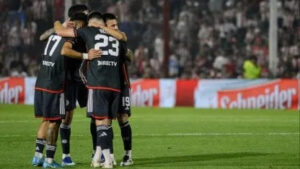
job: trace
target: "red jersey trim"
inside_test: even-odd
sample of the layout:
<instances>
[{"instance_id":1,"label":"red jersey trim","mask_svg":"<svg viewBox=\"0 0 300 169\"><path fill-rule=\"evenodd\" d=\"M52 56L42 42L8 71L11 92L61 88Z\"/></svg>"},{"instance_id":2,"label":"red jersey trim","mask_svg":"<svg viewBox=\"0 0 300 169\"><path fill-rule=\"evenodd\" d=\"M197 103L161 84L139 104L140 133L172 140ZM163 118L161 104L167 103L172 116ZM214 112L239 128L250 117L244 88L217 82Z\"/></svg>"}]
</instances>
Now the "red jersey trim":
<instances>
[{"instance_id":1,"label":"red jersey trim","mask_svg":"<svg viewBox=\"0 0 300 169\"><path fill-rule=\"evenodd\" d=\"M107 90L117 92L122 92L118 89L110 88L109 87L95 86L90 86L86 85L86 87L90 89L103 90Z\"/></svg>"},{"instance_id":2,"label":"red jersey trim","mask_svg":"<svg viewBox=\"0 0 300 169\"><path fill-rule=\"evenodd\" d=\"M103 119L108 119L108 116L98 116L92 115L92 118L97 119L101 120L100 119L102 120Z\"/></svg>"},{"instance_id":3,"label":"red jersey trim","mask_svg":"<svg viewBox=\"0 0 300 169\"><path fill-rule=\"evenodd\" d=\"M100 120L107 119L108 119L108 116L98 116L92 115L92 118ZM112 118L112 120L116 120L116 118Z\"/></svg>"},{"instance_id":4,"label":"red jersey trim","mask_svg":"<svg viewBox=\"0 0 300 169\"><path fill-rule=\"evenodd\" d=\"M35 87L35 90L46 91L44 92L53 93L55 94L64 92L64 90L63 89L59 90L51 90L37 87Z\"/></svg>"},{"instance_id":5,"label":"red jersey trim","mask_svg":"<svg viewBox=\"0 0 300 169\"><path fill-rule=\"evenodd\" d=\"M43 118L43 120L47 121L51 121L60 120L63 118L61 117L51 117L47 118Z\"/></svg>"},{"instance_id":6,"label":"red jersey trim","mask_svg":"<svg viewBox=\"0 0 300 169\"><path fill-rule=\"evenodd\" d=\"M121 65L123 66L123 70L126 82L130 89L130 83L128 79L128 76L126 71L125 64Z\"/></svg>"}]
</instances>

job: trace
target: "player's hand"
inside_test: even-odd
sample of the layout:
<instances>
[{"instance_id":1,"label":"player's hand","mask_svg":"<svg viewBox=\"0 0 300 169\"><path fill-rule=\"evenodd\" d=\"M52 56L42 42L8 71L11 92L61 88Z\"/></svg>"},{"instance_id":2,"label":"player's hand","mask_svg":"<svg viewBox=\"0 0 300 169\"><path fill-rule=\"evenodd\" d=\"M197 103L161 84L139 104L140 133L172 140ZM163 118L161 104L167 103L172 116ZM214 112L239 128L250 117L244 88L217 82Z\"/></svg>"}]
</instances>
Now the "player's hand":
<instances>
[{"instance_id":1,"label":"player's hand","mask_svg":"<svg viewBox=\"0 0 300 169\"><path fill-rule=\"evenodd\" d=\"M73 21L67 20L63 23L63 26L66 28L74 28L75 27L75 23Z\"/></svg>"},{"instance_id":2,"label":"player's hand","mask_svg":"<svg viewBox=\"0 0 300 169\"><path fill-rule=\"evenodd\" d=\"M88 52L88 60L94 60L92 59L100 58L103 52L101 51L103 50L90 49Z\"/></svg>"}]
</instances>

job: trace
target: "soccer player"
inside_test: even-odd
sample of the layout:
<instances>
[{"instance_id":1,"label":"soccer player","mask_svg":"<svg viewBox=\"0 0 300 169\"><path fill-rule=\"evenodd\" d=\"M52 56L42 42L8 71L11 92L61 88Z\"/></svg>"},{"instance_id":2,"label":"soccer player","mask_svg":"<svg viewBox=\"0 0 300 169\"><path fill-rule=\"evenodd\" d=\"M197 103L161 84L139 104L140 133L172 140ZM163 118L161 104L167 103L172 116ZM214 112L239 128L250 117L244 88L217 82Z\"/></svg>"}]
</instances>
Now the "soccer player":
<instances>
[{"instance_id":1,"label":"soccer player","mask_svg":"<svg viewBox=\"0 0 300 169\"><path fill-rule=\"evenodd\" d=\"M87 115L95 119L97 134L97 147L91 166L96 167L100 167L100 154L103 153L105 160L102 168L113 168L112 160L110 156L110 149L112 142L112 126L111 128L112 119L115 118L117 113L120 94L120 85L119 70L120 58L126 51L119 42L119 40L128 40L125 34L118 31L106 28L101 13L97 12L92 12L89 16L88 27L78 29L78 30L67 29L62 26L60 22L55 22L55 31L60 35L68 37L79 37L83 39L89 50L93 48L102 50L102 54L100 58L88 62L87 79L88 96Z\"/></svg>"},{"instance_id":2,"label":"soccer player","mask_svg":"<svg viewBox=\"0 0 300 169\"><path fill-rule=\"evenodd\" d=\"M86 107L87 99L87 89L81 79L79 75L79 68L82 62L82 59L76 59L76 57L81 57L86 51L85 45L82 39L78 38L69 38L64 44L62 49L61 54L69 57L65 57L65 87L66 109L66 115L62 122L60 126L60 132L62 148L62 166L73 166L76 164L72 160L70 154L70 144L71 128L71 124L73 117L74 110L76 107L76 101L78 101L80 107ZM77 29L87 25L87 16L82 13L74 13L69 19L75 24L75 28ZM74 58L68 58L72 56Z\"/></svg>"},{"instance_id":3,"label":"soccer player","mask_svg":"<svg viewBox=\"0 0 300 169\"><path fill-rule=\"evenodd\" d=\"M122 58L120 66L121 71L120 76L121 87L121 91L119 103L119 109L117 117L121 132L125 154L124 154L122 162L121 161L120 166L128 166L133 164L131 153L132 149L132 132L131 127L128 120L131 114L130 107L130 83L128 75L127 67L127 63L128 61L129 63L132 58L132 52L128 49L125 57ZM105 23L107 27L112 29L119 30L118 25L117 17L113 14L109 13L105 13L107 14L103 14L103 16ZM113 154L113 147L111 147L111 151L112 155L110 156L114 157ZM127 43L125 42L120 42L123 43Z\"/></svg>"},{"instance_id":4,"label":"soccer player","mask_svg":"<svg viewBox=\"0 0 300 169\"><path fill-rule=\"evenodd\" d=\"M65 106L64 89L65 77L64 58L61 54L61 50L64 43L65 39L53 33L49 38L44 50L41 61L41 66L38 75L35 87L35 100L34 98L35 116L38 117L42 117L43 120L38 130L36 144L35 154L32 161L32 165L37 166L43 165L44 168L57 168L61 166L58 163L54 162L54 156L56 149L56 144L58 133L59 128L61 121L64 117L65 113ZM89 56L85 59L91 59L99 57L101 54L99 51L91 49L88 54L85 54L73 58L81 58L85 55ZM44 161L43 154L43 150L46 144L46 158Z\"/></svg>"},{"instance_id":5,"label":"soccer player","mask_svg":"<svg viewBox=\"0 0 300 169\"><path fill-rule=\"evenodd\" d=\"M43 117L43 120L38 130L36 142L36 150L35 155L33 158L32 165L37 166L43 165L44 168L57 168L61 166L53 160L56 149L56 143L58 135L59 126L62 118L65 114L64 95L63 90L64 92L64 58L61 56L60 51L64 42L64 38L54 34L49 37L46 47L42 56L40 69L38 73L37 80L35 86L35 95L34 99L35 117ZM43 159L43 149L46 143L46 160Z\"/></svg>"},{"instance_id":6,"label":"soccer player","mask_svg":"<svg viewBox=\"0 0 300 169\"><path fill-rule=\"evenodd\" d=\"M62 166L73 166L76 164L72 160L70 153L70 144L71 128L71 124L73 116L74 109L76 108L76 101L78 101L80 107L85 107L87 100L87 89L80 79L79 74L79 68L82 61L77 57L81 58L82 53L86 51L85 45L81 39L78 38L74 39L69 39L65 42L61 52L62 55L66 55L69 56L65 58L65 65L66 75L65 88L66 110L66 115L62 122L60 126L60 132L62 148ZM71 21L71 23L75 24L78 28L86 25L87 19L88 9L86 5L77 4L70 7L68 11L68 16ZM42 35L40 36L40 40L47 39L54 31L53 27L47 31Z\"/></svg>"}]
</instances>

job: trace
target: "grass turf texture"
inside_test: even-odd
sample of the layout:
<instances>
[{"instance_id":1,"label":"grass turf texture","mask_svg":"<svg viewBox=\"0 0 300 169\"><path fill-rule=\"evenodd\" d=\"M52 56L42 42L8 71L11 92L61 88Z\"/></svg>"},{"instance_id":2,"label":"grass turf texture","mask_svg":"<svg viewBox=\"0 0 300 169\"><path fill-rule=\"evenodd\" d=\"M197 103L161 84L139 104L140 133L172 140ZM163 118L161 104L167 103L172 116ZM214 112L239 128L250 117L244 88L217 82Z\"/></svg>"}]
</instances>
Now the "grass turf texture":
<instances>
[{"instance_id":1,"label":"grass turf texture","mask_svg":"<svg viewBox=\"0 0 300 169\"><path fill-rule=\"evenodd\" d=\"M130 121L133 131L133 157L135 165L127 168L138 169L142 168L167 169L169 168L208 169L299 169L300 165L299 158L300 154L299 145L299 112L295 111L271 110L220 110L185 108L172 108L168 109L158 108L134 108L132 117ZM39 168L31 166L31 161L34 151L36 133L40 120L33 117L33 106L15 105L6 105L0 104L0 169L24 169ZM76 109L72 126L71 149L71 154L73 159L77 164L74 168L83 169L90 168L91 154L91 139L89 131L89 119L85 117L84 109ZM120 135L120 131L115 121L114 124L114 146L116 159L119 164L123 154L123 148ZM56 161L61 162L61 146L59 137L56 155Z\"/></svg>"}]
</instances>

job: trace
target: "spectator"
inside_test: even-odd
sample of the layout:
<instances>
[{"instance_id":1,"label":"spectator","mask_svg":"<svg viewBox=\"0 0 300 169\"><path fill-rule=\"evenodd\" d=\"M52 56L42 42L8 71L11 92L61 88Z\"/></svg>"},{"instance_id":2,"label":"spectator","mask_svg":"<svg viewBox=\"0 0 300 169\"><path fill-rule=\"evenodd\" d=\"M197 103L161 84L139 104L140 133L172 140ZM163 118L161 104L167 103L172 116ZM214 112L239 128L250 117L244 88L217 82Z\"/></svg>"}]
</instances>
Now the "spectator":
<instances>
[{"instance_id":1,"label":"spectator","mask_svg":"<svg viewBox=\"0 0 300 169\"><path fill-rule=\"evenodd\" d=\"M249 59L245 60L244 65L243 63L244 73L244 78L249 79L256 79L260 77L261 75L261 67L257 65L257 60L256 56L252 55Z\"/></svg>"}]
</instances>

